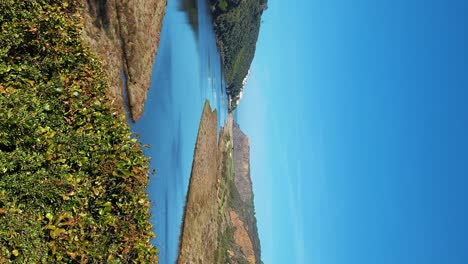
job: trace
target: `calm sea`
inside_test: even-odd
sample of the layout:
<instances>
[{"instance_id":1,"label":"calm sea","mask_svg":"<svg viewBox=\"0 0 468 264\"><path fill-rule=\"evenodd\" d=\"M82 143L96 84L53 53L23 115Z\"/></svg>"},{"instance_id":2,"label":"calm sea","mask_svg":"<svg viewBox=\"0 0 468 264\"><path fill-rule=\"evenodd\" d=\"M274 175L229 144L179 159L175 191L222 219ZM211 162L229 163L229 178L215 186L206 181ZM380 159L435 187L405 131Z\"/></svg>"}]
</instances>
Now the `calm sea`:
<instances>
[{"instance_id":1,"label":"calm sea","mask_svg":"<svg viewBox=\"0 0 468 264\"><path fill-rule=\"evenodd\" d=\"M210 17L207 7L206 0L195 0L198 7L192 15L192 19L199 20L195 23L189 23L189 14L182 9L182 0L168 2L158 53L154 67L151 87L143 116L140 121L132 125L133 131L141 135L140 140L151 145L145 154L151 157L151 165L156 171L156 175L151 178L148 190L152 204L152 221L157 237L153 242L160 250L160 263L174 263L177 257L178 243L181 223L190 174L196 137L204 101L208 98L212 107L218 110L218 124L222 124L227 114L227 102L219 55L216 45Z\"/></svg>"}]
</instances>

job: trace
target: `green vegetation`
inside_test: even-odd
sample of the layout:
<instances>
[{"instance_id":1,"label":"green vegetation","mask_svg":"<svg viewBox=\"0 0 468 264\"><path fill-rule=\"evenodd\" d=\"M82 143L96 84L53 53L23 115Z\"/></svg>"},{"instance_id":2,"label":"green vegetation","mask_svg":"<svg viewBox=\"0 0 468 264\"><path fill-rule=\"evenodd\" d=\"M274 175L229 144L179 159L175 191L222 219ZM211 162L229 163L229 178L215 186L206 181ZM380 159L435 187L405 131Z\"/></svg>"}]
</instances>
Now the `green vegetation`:
<instances>
[{"instance_id":1,"label":"green vegetation","mask_svg":"<svg viewBox=\"0 0 468 264\"><path fill-rule=\"evenodd\" d=\"M232 177L223 178L228 190L226 193L227 207L235 211L244 222L244 224L250 228L249 237L253 245L256 250L258 263L263 263L260 259L260 242L257 234L258 234L256 219L254 214L253 197L251 201L244 202L241 197L234 181L234 172L232 171ZM239 245L235 244L233 232L229 227L225 230L220 229L218 235L218 243L219 243L217 255L217 263L249 263L238 255L240 254L235 254L232 256L227 255L227 248L235 252L241 252ZM232 159L227 162L232 164Z\"/></svg>"},{"instance_id":2,"label":"green vegetation","mask_svg":"<svg viewBox=\"0 0 468 264\"><path fill-rule=\"evenodd\" d=\"M261 22L261 16L263 11L267 9L267 0L210 0L213 17L214 27L217 37L223 64L227 88L227 92L231 98L237 98L242 88L242 83L247 74L254 56ZM236 104L231 106L235 108Z\"/></svg>"},{"instance_id":3,"label":"green vegetation","mask_svg":"<svg viewBox=\"0 0 468 264\"><path fill-rule=\"evenodd\" d=\"M230 135L225 135L225 139L226 145L225 149L223 151L223 156L221 172L219 185L218 198L218 214L220 218L224 216L225 211L227 203L227 199L229 198L229 193L230 183L234 181L234 162L232 156L232 141Z\"/></svg>"},{"instance_id":4,"label":"green vegetation","mask_svg":"<svg viewBox=\"0 0 468 264\"><path fill-rule=\"evenodd\" d=\"M230 136L226 134L225 139L227 147L223 151L223 156L219 186L218 199L218 226L220 227L218 230L218 245L215 257L215 263L229 263L228 249L237 248L240 252L239 246L237 246L234 240L234 232L235 228L226 224L226 208L230 202L231 194L233 187L235 190L234 175L234 163L232 155L232 140Z\"/></svg>"},{"instance_id":5,"label":"green vegetation","mask_svg":"<svg viewBox=\"0 0 468 264\"><path fill-rule=\"evenodd\" d=\"M228 210L234 210L242 219L246 220L246 224L253 229L249 236L250 240L254 243L254 247L258 250L257 263L263 263L260 259L260 241L259 241L255 217L252 213L254 211L253 204L253 200L246 202L243 201L235 184L235 176L233 154L233 143L231 138L228 134L225 139L227 143L226 148L223 153L222 169L220 177L218 204L218 226L220 227L218 230L218 245L215 256L215 263L243 263L247 264L248 262L244 257L242 250L240 245L236 244L234 237L235 227L228 224L226 219ZM227 253L231 250L231 254Z\"/></svg>"},{"instance_id":6,"label":"green vegetation","mask_svg":"<svg viewBox=\"0 0 468 264\"><path fill-rule=\"evenodd\" d=\"M137 139L132 136L123 116L116 114L106 96L108 83L100 69L100 62L91 55L80 40L81 22L78 14L80 1L38 0L21 1L3 0L0 4L0 224L0 263L157 263L157 250L149 243L153 236L148 213L149 203L146 191L148 176L148 160L144 156Z\"/></svg>"}]
</instances>

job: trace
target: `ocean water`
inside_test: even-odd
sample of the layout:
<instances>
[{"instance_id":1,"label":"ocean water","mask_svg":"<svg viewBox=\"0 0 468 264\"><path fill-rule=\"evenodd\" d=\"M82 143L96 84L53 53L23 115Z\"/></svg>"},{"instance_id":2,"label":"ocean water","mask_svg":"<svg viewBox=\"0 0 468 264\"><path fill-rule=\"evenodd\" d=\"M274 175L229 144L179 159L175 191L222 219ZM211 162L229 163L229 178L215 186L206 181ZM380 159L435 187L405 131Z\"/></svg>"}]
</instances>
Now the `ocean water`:
<instances>
[{"instance_id":1,"label":"ocean water","mask_svg":"<svg viewBox=\"0 0 468 264\"><path fill-rule=\"evenodd\" d=\"M191 169L194 149L200 119L204 102L208 99L212 107L218 110L218 126L223 123L227 115L227 101L219 54L216 45L209 12L207 7L206 0L196 0L198 7L196 11L197 23L189 23L188 13L182 10L182 0L177 1L169 1L163 27L160 44L154 67L151 87L145 107L144 114L138 122L132 125L133 132L140 134L140 140L144 143L150 144L150 148L145 151L147 156L151 157L151 168L156 169L156 174L150 178L148 191L152 204L151 212L154 229L157 236L153 241L160 251L160 263L172 263L176 262L181 223Z\"/></svg>"}]
</instances>

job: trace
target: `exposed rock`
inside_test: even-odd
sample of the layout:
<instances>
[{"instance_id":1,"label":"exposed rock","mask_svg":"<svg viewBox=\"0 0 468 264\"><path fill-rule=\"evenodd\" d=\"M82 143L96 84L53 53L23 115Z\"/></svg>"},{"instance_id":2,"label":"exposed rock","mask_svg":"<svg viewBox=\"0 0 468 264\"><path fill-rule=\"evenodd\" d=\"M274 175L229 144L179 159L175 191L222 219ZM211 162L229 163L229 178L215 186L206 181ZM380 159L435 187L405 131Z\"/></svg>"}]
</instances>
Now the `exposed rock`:
<instances>
[{"instance_id":1,"label":"exposed rock","mask_svg":"<svg viewBox=\"0 0 468 264\"><path fill-rule=\"evenodd\" d=\"M234 234L234 240L237 245L239 245L245 257L250 264L255 264L256 260L252 242L249 237L249 235L245 227L244 223L240 218L238 214L233 210L228 211L230 215L230 219L235 229Z\"/></svg>"},{"instance_id":2,"label":"exposed rock","mask_svg":"<svg viewBox=\"0 0 468 264\"><path fill-rule=\"evenodd\" d=\"M218 161L217 124L217 116L216 111L212 112L209 104L207 101L204 107L196 144L189 187L185 209L183 224L180 241L180 248L177 263L181 264L192 263L214 263L215 259L214 253L217 247L217 240L218 230L216 197L218 185L218 169L219 165Z\"/></svg>"},{"instance_id":3,"label":"exposed rock","mask_svg":"<svg viewBox=\"0 0 468 264\"><path fill-rule=\"evenodd\" d=\"M250 176L250 148L249 139L240 129L239 125L236 123L234 123L233 128L233 138L234 148L233 152L235 177L235 183L240 195L243 202L250 202L252 198L252 184Z\"/></svg>"},{"instance_id":4,"label":"exposed rock","mask_svg":"<svg viewBox=\"0 0 468 264\"><path fill-rule=\"evenodd\" d=\"M84 38L95 53L100 57L111 85L108 95L118 110L123 113L125 109L124 105L128 103L128 110L133 121L137 121L143 113L144 105L150 85L151 75L160 37L160 33L167 0L81 0L85 6L83 10L84 24ZM125 86L128 98L126 103L124 98ZM125 73L127 83L123 84L122 77Z\"/></svg>"},{"instance_id":5,"label":"exposed rock","mask_svg":"<svg viewBox=\"0 0 468 264\"><path fill-rule=\"evenodd\" d=\"M231 207L235 214L230 212L231 225L235 227L234 232L234 239L235 245L240 247L243 254L243 259L249 263L262 263L261 258L260 240L259 240L254 208L253 193L250 171L250 145L248 136L243 133L237 123L233 123L232 129L234 174L234 181L235 189L231 188L230 201Z\"/></svg>"},{"instance_id":6,"label":"exposed rock","mask_svg":"<svg viewBox=\"0 0 468 264\"><path fill-rule=\"evenodd\" d=\"M216 116L206 102L197 138L191 176L184 216L179 252L178 263L250 263L254 264L261 263L260 244L256 224L250 175L249 141L247 136L242 132L237 124L233 124L232 112L220 132L217 148L213 146L217 140Z\"/></svg>"}]
</instances>

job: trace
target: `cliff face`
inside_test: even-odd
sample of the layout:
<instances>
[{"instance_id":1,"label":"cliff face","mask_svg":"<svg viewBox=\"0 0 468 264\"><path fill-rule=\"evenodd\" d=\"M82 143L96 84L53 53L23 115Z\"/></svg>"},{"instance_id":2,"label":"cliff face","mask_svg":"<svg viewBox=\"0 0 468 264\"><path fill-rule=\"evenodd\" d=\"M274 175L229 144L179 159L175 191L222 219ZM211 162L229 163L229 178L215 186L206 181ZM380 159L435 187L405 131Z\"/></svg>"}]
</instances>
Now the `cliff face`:
<instances>
[{"instance_id":1,"label":"cliff face","mask_svg":"<svg viewBox=\"0 0 468 264\"><path fill-rule=\"evenodd\" d=\"M122 115L117 115L107 97L108 83L100 64L82 39L81 14L81 2L72 0L1 0L0 5L0 249L0 263L158 263L157 250L150 242L153 237L149 211L150 203L146 189L148 181L149 162Z\"/></svg>"},{"instance_id":2,"label":"cliff face","mask_svg":"<svg viewBox=\"0 0 468 264\"><path fill-rule=\"evenodd\" d=\"M214 252L217 246L217 212L216 195L218 180L218 169L219 165L217 157L218 155L217 132L217 115L216 111L212 111L208 102L206 102L204 107L197 138L187 199L180 241L180 249L177 263L181 264L190 263L213 263L214 259Z\"/></svg>"},{"instance_id":3,"label":"cliff face","mask_svg":"<svg viewBox=\"0 0 468 264\"><path fill-rule=\"evenodd\" d=\"M238 125L233 123L233 118L231 113L221 131L218 142L216 132L216 113L211 112L209 104L205 104L196 144L191 177L185 210L178 259L178 264L193 263L247 263L254 264L261 263L260 244L257 231L254 209L252 188L250 174L249 139L240 129ZM217 147L213 146L217 142Z\"/></svg>"},{"instance_id":4,"label":"cliff face","mask_svg":"<svg viewBox=\"0 0 468 264\"><path fill-rule=\"evenodd\" d=\"M108 96L118 110L123 113L125 104L128 104L131 119L136 122L142 115L150 83L154 61L157 51L167 0L81 0L85 7L82 12L84 20L84 28L83 37L90 47L99 57L109 78L110 84ZM126 84L122 80L122 75L126 76ZM126 91L127 101L123 98Z\"/></svg>"},{"instance_id":5,"label":"cliff face","mask_svg":"<svg viewBox=\"0 0 468 264\"><path fill-rule=\"evenodd\" d=\"M239 252L237 257L251 264L255 264L257 259L255 255L254 247L251 240L249 235L248 230L245 225L245 223L238 214L234 210L230 210L229 213L231 224L234 230L233 237L234 235L234 240L233 240L235 247L232 248L239 247L241 252ZM233 257L235 255L234 250L229 250L230 257Z\"/></svg>"},{"instance_id":6,"label":"cliff face","mask_svg":"<svg viewBox=\"0 0 468 264\"><path fill-rule=\"evenodd\" d=\"M228 259L231 258L236 261L230 263L239 263L239 258L241 262L254 263L261 263L260 241L259 240L254 209L252 183L250 175L250 148L249 139L241 130L238 124L234 122L232 131L233 143L234 185L231 188L229 202L230 206L229 215L229 229L233 230L231 242L231 249L228 253ZM236 254L235 248L241 249Z\"/></svg>"},{"instance_id":7,"label":"cliff face","mask_svg":"<svg viewBox=\"0 0 468 264\"><path fill-rule=\"evenodd\" d=\"M257 40L259 35L262 15L267 8L267 0L210 0L214 28L217 38L217 43L220 51L227 88L227 92L232 100L230 107L234 110L240 98L243 87L244 80L247 75L255 53Z\"/></svg>"},{"instance_id":8,"label":"cliff face","mask_svg":"<svg viewBox=\"0 0 468 264\"><path fill-rule=\"evenodd\" d=\"M235 183L237 189L243 202L250 202L252 198L252 183L250 177L250 150L249 139L240 129L239 125L236 123L234 123L233 128L233 141L234 145L233 156L234 159Z\"/></svg>"}]
</instances>

